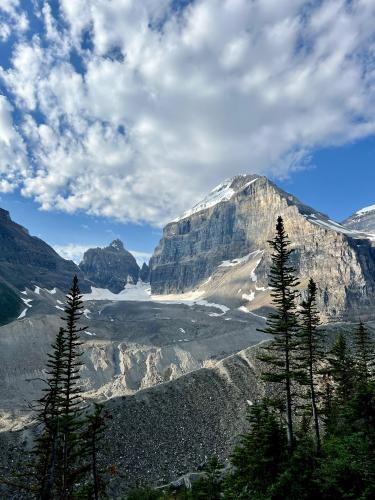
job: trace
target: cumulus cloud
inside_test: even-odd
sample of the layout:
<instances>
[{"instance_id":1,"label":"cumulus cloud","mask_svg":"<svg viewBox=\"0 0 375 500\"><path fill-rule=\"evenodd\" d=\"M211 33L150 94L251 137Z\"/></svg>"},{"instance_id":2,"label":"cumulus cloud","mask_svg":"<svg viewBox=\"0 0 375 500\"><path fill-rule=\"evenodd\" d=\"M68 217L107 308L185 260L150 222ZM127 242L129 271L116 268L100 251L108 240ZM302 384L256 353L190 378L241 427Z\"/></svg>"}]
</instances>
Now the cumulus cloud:
<instances>
[{"instance_id":1,"label":"cumulus cloud","mask_svg":"<svg viewBox=\"0 0 375 500\"><path fill-rule=\"evenodd\" d=\"M70 243L65 245L54 245L53 249L54 248L57 253L65 259L74 261L77 265L82 261L83 255L89 248L93 248L95 245L87 245L81 244ZM129 250L135 258L140 268L144 262L148 263L151 257L151 253L143 252L135 250ZM96 245L96 246L102 248L105 246L100 245Z\"/></svg>"},{"instance_id":2,"label":"cumulus cloud","mask_svg":"<svg viewBox=\"0 0 375 500\"><path fill-rule=\"evenodd\" d=\"M54 245L53 247L56 252L62 257L67 260L71 260L77 264L78 264L82 261L83 253L91 247L88 245L86 245L71 243L64 245Z\"/></svg>"},{"instance_id":3,"label":"cumulus cloud","mask_svg":"<svg viewBox=\"0 0 375 500\"><path fill-rule=\"evenodd\" d=\"M22 118L7 154L9 161L15 155L10 180L3 168L0 173L5 190L19 185L25 196L33 197L46 210L57 209L72 213L76 211L158 225L174 217L197 201L208 189L228 176L246 172L284 176L301 167L314 148L348 142L373 134L375 129L375 0L315 2L304 0L194 0L181 9L177 0L84 0L62 0L56 13L45 2L36 13L44 24L43 33L29 34L29 38L20 37L13 47L11 67L1 70L0 77ZM27 168L21 159L25 143L28 149Z\"/></svg>"},{"instance_id":4,"label":"cumulus cloud","mask_svg":"<svg viewBox=\"0 0 375 500\"><path fill-rule=\"evenodd\" d=\"M27 166L26 152L24 143L21 137L13 125L12 114L12 107L6 97L0 94L0 191L5 192L9 192L15 189L29 174L29 170Z\"/></svg>"}]
</instances>

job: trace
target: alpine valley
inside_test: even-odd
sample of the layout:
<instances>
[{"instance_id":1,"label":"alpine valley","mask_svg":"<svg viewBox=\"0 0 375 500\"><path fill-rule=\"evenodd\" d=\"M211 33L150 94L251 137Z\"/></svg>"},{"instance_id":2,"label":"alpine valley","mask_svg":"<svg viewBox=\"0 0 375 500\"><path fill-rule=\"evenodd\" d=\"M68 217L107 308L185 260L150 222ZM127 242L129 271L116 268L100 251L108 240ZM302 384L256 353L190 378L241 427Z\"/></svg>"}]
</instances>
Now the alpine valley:
<instances>
[{"instance_id":1,"label":"alpine valley","mask_svg":"<svg viewBox=\"0 0 375 500\"><path fill-rule=\"evenodd\" d=\"M65 297L73 275L78 276L84 302L82 324L88 327L81 335L83 353L81 375L87 400L102 400L112 416L108 423L102 460L108 465L114 463L126 473L114 477L110 486L111 498L121 498L125 488L146 480L151 484L163 484L195 469L214 453L227 460L238 433L245 428L247 406L267 389L260 380L256 354L259 344L270 339L262 330L271 307L271 291L267 282L272 253L268 241L274 237L276 219L281 214L293 249L292 262L297 271L301 290L306 289L309 278L314 278L318 287L318 303L328 336L339 328L348 328L349 323L362 319L373 329L375 314L375 207L363 209L341 223L304 204L262 175L239 175L218 185L199 203L165 226L162 237L149 263L139 267L134 257L118 239L106 247L87 250L80 265L63 259L47 244L13 221L8 211L0 210L0 321L0 419L1 461L5 467L19 442L31 447L33 435L32 417L27 402L37 399L41 391L47 355L61 323Z\"/></svg>"}]
</instances>

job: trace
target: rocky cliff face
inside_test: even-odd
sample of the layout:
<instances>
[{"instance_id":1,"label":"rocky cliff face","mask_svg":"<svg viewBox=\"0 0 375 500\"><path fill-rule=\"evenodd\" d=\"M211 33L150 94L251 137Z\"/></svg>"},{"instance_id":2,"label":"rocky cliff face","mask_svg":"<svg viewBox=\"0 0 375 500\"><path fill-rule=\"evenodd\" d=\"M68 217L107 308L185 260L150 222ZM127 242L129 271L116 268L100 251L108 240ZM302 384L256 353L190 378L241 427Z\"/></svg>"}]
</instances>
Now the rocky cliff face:
<instances>
[{"instance_id":1,"label":"rocky cliff face","mask_svg":"<svg viewBox=\"0 0 375 500\"><path fill-rule=\"evenodd\" d=\"M306 287L309 276L318 282L320 307L326 319L353 319L359 316L368 317L373 315L372 306L375 296L375 249L367 235L344 227L302 203L295 197L283 191L265 177L248 175L236 177L225 182L213 190L201 203L166 226L161 240L151 260L151 285L153 294L177 293L196 288L203 290L211 297L219 297L223 301L253 311L269 305L268 274L270 262L270 249L267 241L274 236L276 219L280 214L283 218L294 250L293 262L298 272L302 287Z\"/></svg>"},{"instance_id":2,"label":"rocky cliff face","mask_svg":"<svg viewBox=\"0 0 375 500\"><path fill-rule=\"evenodd\" d=\"M102 248L95 248L87 250L83 256L83 260L79 266L86 278L92 282L96 287L103 288L107 288L114 293L118 293L123 290L127 283L137 283L139 276L139 267L133 255L125 249L122 242L117 239L112 242L108 247Z\"/></svg>"},{"instance_id":3,"label":"rocky cliff face","mask_svg":"<svg viewBox=\"0 0 375 500\"><path fill-rule=\"evenodd\" d=\"M83 278L78 268L73 262L65 260L56 253L48 244L36 237L31 236L26 229L12 221L9 214L6 210L0 209L0 323L4 323L16 317L22 303L18 293L26 287L31 288L36 286L50 288L58 287L65 291L69 289L74 273ZM86 284L81 279L81 286L83 290L87 289Z\"/></svg>"},{"instance_id":4,"label":"rocky cliff face","mask_svg":"<svg viewBox=\"0 0 375 500\"><path fill-rule=\"evenodd\" d=\"M360 210L345 220L342 224L347 228L355 230L364 231L371 234L375 237L375 205L367 207Z\"/></svg>"}]
</instances>

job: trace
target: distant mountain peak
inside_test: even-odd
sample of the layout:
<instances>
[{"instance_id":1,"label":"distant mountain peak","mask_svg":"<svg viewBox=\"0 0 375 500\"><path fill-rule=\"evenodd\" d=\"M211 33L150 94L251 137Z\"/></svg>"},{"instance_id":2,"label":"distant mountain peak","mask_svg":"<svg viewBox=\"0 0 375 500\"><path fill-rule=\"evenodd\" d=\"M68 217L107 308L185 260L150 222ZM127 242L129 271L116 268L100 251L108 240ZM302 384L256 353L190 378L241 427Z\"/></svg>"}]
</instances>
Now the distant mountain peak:
<instances>
[{"instance_id":1,"label":"distant mountain peak","mask_svg":"<svg viewBox=\"0 0 375 500\"><path fill-rule=\"evenodd\" d=\"M125 250L123 242L120 239L116 239L112 241L109 246L111 248L113 248L119 251L123 251Z\"/></svg>"},{"instance_id":2,"label":"distant mountain peak","mask_svg":"<svg viewBox=\"0 0 375 500\"><path fill-rule=\"evenodd\" d=\"M375 204L367 207L365 207L363 208L358 211L354 214L359 216L367 214L371 212L375 212Z\"/></svg>"},{"instance_id":3,"label":"distant mountain peak","mask_svg":"<svg viewBox=\"0 0 375 500\"><path fill-rule=\"evenodd\" d=\"M119 239L115 239L106 248L92 248L87 250L84 254L83 259L79 266L88 280L96 287L103 288L107 288L114 293L118 293L123 290L126 285L130 283L135 284L138 282L140 269L134 257L129 251L124 248L123 242Z\"/></svg>"},{"instance_id":4,"label":"distant mountain peak","mask_svg":"<svg viewBox=\"0 0 375 500\"><path fill-rule=\"evenodd\" d=\"M375 234L375 205L370 205L359 210L345 220L342 224L346 227L352 230L363 231L371 234Z\"/></svg>"}]
</instances>

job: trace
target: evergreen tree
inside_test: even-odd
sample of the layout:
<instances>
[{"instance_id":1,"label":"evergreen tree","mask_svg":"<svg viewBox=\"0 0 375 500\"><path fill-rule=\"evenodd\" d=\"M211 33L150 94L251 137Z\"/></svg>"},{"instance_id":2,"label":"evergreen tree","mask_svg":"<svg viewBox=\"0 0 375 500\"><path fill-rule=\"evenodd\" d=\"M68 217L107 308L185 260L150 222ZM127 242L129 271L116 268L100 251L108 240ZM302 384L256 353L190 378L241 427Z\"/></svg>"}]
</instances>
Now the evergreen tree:
<instances>
[{"instance_id":1,"label":"evergreen tree","mask_svg":"<svg viewBox=\"0 0 375 500\"><path fill-rule=\"evenodd\" d=\"M89 469L89 465L85 461L86 457L83 434L84 421L82 414L83 408L81 396L81 388L79 383L80 351L79 335L85 328L78 327L77 323L81 316L82 306L77 277L75 275L71 289L67 297L67 303L64 316L65 326L59 330L47 363L47 387L43 396L37 403L38 411L37 418L43 429L36 441L33 452L34 460L32 471L37 484L34 489L37 493L37 497L44 500L55 499L71 499L78 484L82 483Z\"/></svg>"},{"instance_id":2,"label":"evergreen tree","mask_svg":"<svg viewBox=\"0 0 375 500\"><path fill-rule=\"evenodd\" d=\"M318 366L324 355L322 344L322 333L318 328L320 321L316 306L316 295L317 289L314 281L310 279L308 287L306 300L302 301L300 314L300 328L298 342L298 358L303 376L301 383L307 385L308 389L308 396L311 406L311 411L314 427L316 448L319 452L321 445L320 429L317 398L318 390L317 386L319 373Z\"/></svg>"},{"instance_id":3,"label":"evergreen tree","mask_svg":"<svg viewBox=\"0 0 375 500\"><path fill-rule=\"evenodd\" d=\"M365 383L374 377L375 364L375 351L374 344L367 329L361 320L355 332L354 337L354 359L358 380Z\"/></svg>"},{"instance_id":4,"label":"evergreen tree","mask_svg":"<svg viewBox=\"0 0 375 500\"><path fill-rule=\"evenodd\" d=\"M62 492L63 498L68 498L72 495L76 485L82 478L89 468L88 464L82 464L83 444L82 438L83 418L82 414L83 404L81 395L82 390L79 371L82 364L80 360L81 354L80 348L81 344L79 334L84 331L87 327L79 327L78 322L82 315L82 297L79 289L77 276L74 276L72 286L68 295L63 319L66 325L64 331L66 346L66 355L64 361L62 381L62 415L61 424L62 446Z\"/></svg>"},{"instance_id":5,"label":"evergreen tree","mask_svg":"<svg viewBox=\"0 0 375 500\"><path fill-rule=\"evenodd\" d=\"M320 397L321 401L320 414L322 417L323 422L326 433L332 433L335 428L337 418L336 411L336 407L334 403L334 389L333 380L329 368L325 368L322 372L322 387L320 391Z\"/></svg>"},{"instance_id":6,"label":"evergreen tree","mask_svg":"<svg viewBox=\"0 0 375 500\"><path fill-rule=\"evenodd\" d=\"M283 384L285 394L288 443L289 450L292 451L294 446L293 414L292 401L292 381L298 377L298 373L293 365L293 354L296 348L296 333L298 326L296 311L296 302L298 281L295 276L295 269L290 264L290 258L293 251L290 247L290 242L284 228L283 218L279 216L276 227L276 237L269 243L273 249L272 262L270 273L269 285L272 290L271 294L275 311L270 313L267 319L267 327L261 331L273 335L273 341L263 348L263 354L258 358L267 364L269 369L262 377L267 381Z\"/></svg>"},{"instance_id":7,"label":"evergreen tree","mask_svg":"<svg viewBox=\"0 0 375 500\"><path fill-rule=\"evenodd\" d=\"M341 405L345 405L353 394L354 382L354 362L348 348L346 340L342 333L340 333L335 343L330 351L328 359L330 367L330 373L336 385L335 394L335 399L339 406Z\"/></svg>"},{"instance_id":8,"label":"evergreen tree","mask_svg":"<svg viewBox=\"0 0 375 500\"><path fill-rule=\"evenodd\" d=\"M247 418L250 425L250 431L241 437L241 441L232 454L231 462L234 467L232 472L226 480L226 497L231 499L268 498L267 493L277 477L284 468L287 458L287 435L274 408L269 400L264 400L252 406Z\"/></svg>"}]
</instances>

